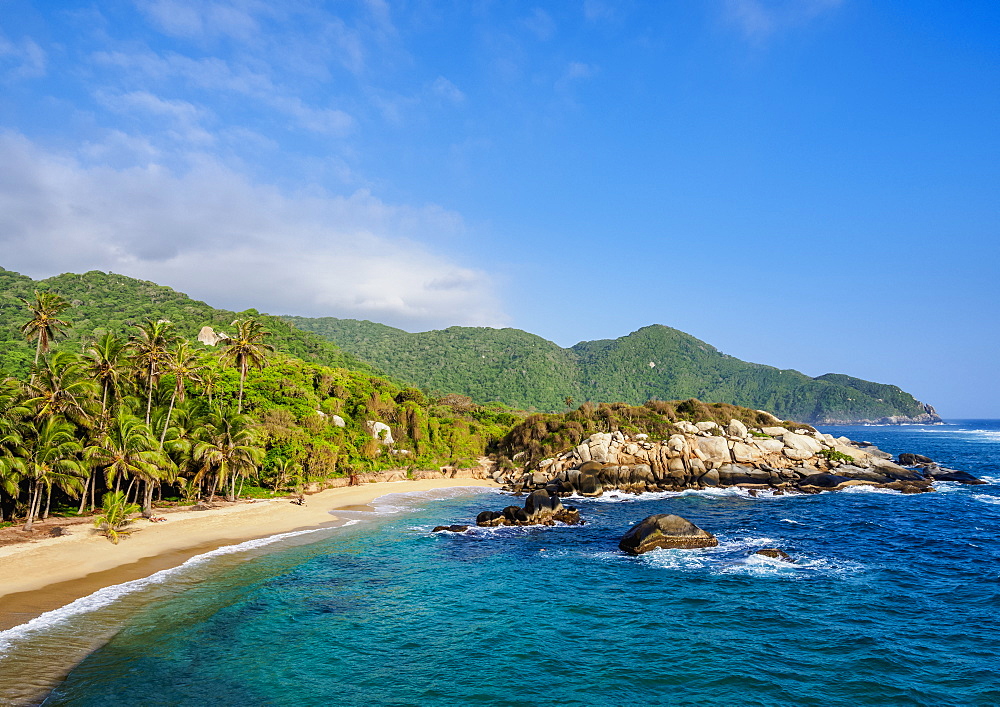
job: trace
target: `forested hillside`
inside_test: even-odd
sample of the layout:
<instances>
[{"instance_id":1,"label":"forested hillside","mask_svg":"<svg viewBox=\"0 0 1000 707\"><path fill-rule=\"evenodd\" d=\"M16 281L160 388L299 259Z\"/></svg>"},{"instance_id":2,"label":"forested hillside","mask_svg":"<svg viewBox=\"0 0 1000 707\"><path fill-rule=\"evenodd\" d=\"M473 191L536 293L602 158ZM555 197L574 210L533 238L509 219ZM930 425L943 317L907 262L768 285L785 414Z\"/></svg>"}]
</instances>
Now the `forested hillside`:
<instances>
[{"instance_id":1,"label":"forested hillside","mask_svg":"<svg viewBox=\"0 0 1000 707\"><path fill-rule=\"evenodd\" d=\"M254 309L241 313L214 308L165 286L120 275L95 271L79 274L63 274L40 281L0 268L0 377L7 375L23 376L28 370L35 352L34 343L27 341L19 329L24 323L24 306L19 298L31 300L35 290L51 291L60 295L72 305L65 315L70 324L64 336L54 343L54 350L80 351L83 345L106 331L123 331L145 319L172 321L176 333L193 340L204 325L226 333L237 316L253 316L260 320L271 333L271 342L277 349L309 362L375 373L375 368L326 340L296 328L280 318L257 313Z\"/></svg>"},{"instance_id":2,"label":"forested hillside","mask_svg":"<svg viewBox=\"0 0 1000 707\"><path fill-rule=\"evenodd\" d=\"M651 399L665 400L695 398L768 410L784 418L811 421L876 421L894 417L936 421L933 411L896 386L870 382L837 373L811 378L801 373L743 361L724 354L708 344L678 330L659 325L649 326L618 339L582 342L568 349L521 330L456 327L414 334L371 322L330 318L285 317L298 326L328 338L350 352L424 388L464 393L479 401L498 400L521 408L548 411L566 410L566 400L639 404Z\"/></svg>"},{"instance_id":3,"label":"forested hillside","mask_svg":"<svg viewBox=\"0 0 1000 707\"><path fill-rule=\"evenodd\" d=\"M380 375L336 347L275 318L251 312L237 314L209 308L167 288L103 273L61 276L39 283L2 271L2 356L9 377L0 378L0 524L12 517L24 519L26 529L51 512L73 513L104 504L105 512L121 515L134 499L150 515L156 498L172 502L211 501L218 493L232 500L244 493L281 493L338 476L390 469L436 469L445 465L470 467L522 417L500 404L479 406L463 395L430 396ZM194 340L203 325L215 324L231 336L213 348Z\"/></svg>"}]
</instances>

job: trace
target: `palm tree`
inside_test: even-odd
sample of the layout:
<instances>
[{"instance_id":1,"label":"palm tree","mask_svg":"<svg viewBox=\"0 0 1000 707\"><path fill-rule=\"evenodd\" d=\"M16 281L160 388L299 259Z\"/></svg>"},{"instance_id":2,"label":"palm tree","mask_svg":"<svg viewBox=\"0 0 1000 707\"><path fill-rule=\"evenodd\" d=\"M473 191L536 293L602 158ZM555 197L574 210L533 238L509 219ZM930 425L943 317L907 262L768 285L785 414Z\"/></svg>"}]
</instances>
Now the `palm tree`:
<instances>
[{"instance_id":1,"label":"palm tree","mask_svg":"<svg viewBox=\"0 0 1000 707\"><path fill-rule=\"evenodd\" d=\"M103 467L108 488L119 477L129 477L146 482L143 506L144 515L151 515L153 486L169 476L170 461L157 449L157 444L146 425L125 410L117 412L110 422L107 430L95 443L84 450L85 457L97 467Z\"/></svg>"},{"instance_id":2,"label":"palm tree","mask_svg":"<svg viewBox=\"0 0 1000 707\"><path fill-rule=\"evenodd\" d=\"M148 318L143 324L137 325L138 333L132 336L129 344L139 377L145 379L147 386L147 401L145 419L146 424L150 425L153 393L154 386L161 374L163 366L168 356L168 347L176 341L178 337L172 333L173 324L166 320L154 321Z\"/></svg>"},{"instance_id":3,"label":"palm tree","mask_svg":"<svg viewBox=\"0 0 1000 707\"><path fill-rule=\"evenodd\" d=\"M23 392L19 383L12 378L0 382L0 493L5 493L16 501L20 491L20 484L24 476L23 451L25 420L31 412L23 404ZM2 505L0 506L0 522L4 521Z\"/></svg>"},{"instance_id":4,"label":"palm tree","mask_svg":"<svg viewBox=\"0 0 1000 707\"><path fill-rule=\"evenodd\" d=\"M175 383L166 417L160 437L160 446L162 450L176 400L183 401L185 396L185 383L192 383L199 384L202 380L202 373L206 368L202 360L191 348L187 341L180 340L170 352L164 366L164 372L174 377Z\"/></svg>"},{"instance_id":5,"label":"palm tree","mask_svg":"<svg viewBox=\"0 0 1000 707\"><path fill-rule=\"evenodd\" d=\"M236 501L236 476L246 476L258 466L263 457L263 450L256 445L256 435L249 426L247 417L238 413L218 410L211 415L207 424L199 430L200 441L195 445L193 457L200 463L201 468L194 478L199 482L206 474L213 473L213 483L210 497L214 496L216 485L229 483L227 500Z\"/></svg>"},{"instance_id":6,"label":"palm tree","mask_svg":"<svg viewBox=\"0 0 1000 707\"><path fill-rule=\"evenodd\" d=\"M97 517L94 524L112 543L117 545L121 538L130 534L133 531L125 527L131 523L130 515L139 510L139 505L129 503L122 492L109 492L102 497L102 506L103 514Z\"/></svg>"},{"instance_id":7,"label":"palm tree","mask_svg":"<svg viewBox=\"0 0 1000 707\"><path fill-rule=\"evenodd\" d=\"M56 352L42 360L43 364L26 388L28 398L24 404L33 410L36 417L43 418L57 415L83 426L89 425L93 420L96 404L96 385L87 376L82 359L76 354L68 352Z\"/></svg>"},{"instance_id":8,"label":"palm tree","mask_svg":"<svg viewBox=\"0 0 1000 707\"><path fill-rule=\"evenodd\" d=\"M38 513L43 489L47 489L51 500L51 491L54 484L73 496L82 486L79 479L85 472L78 458L82 445L76 438L74 426L56 414L40 419L36 419L31 422L21 449L21 463L24 475L29 481L29 506L24 530L30 531Z\"/></svg>"},{"instance_id":9,"label":"palm tree","mask_svg":"<svg viewBox=\"0 0 1000 707\"><path fill-rule=\"evenodd\" d=\"M58 335L62 334L64 328L71 325L67 322L59 319L59 315L71 305L66 300L56 293L36 290L34 294L35 298L34 303L19 297L32 314L32 318L22 326L21 330L28 340L37 339L36 351L33 365L37 366L40 354L48 352L51 341Z\"/></svg>"},{"instance_id":10,"label":"palm tree","mask_svg":"<svg viewBox=\"0 0 1000 707\"><path fill-rule=\"evenodd\" d=\"M125 378L124 360L126 351L126 342L118 335L112 332L106 332L96 341L88 345L85 352L87 372L92 378L100 383L102 392L101 403L102 416L107 413L109 398L117 400Z\"/></svg>"},{"instance_id":11,"label":"palm tree","mask_svg":"<svg viewBox=\"0 0 1000 707\"><path fill-rule=\"evenodd\" d=\"M236 320L231 324L236 327L233 337L223 341L226 347L221 354L221 360L236 367L240 370L240 385L239 389L237 413L241 413L243 395L246 376L250 366L261 370L266 364L267 354L274 351L274 347L263 340L271 333L264 331L261 324L253 318L240 320Z\"/></svg>"}]
</instances>

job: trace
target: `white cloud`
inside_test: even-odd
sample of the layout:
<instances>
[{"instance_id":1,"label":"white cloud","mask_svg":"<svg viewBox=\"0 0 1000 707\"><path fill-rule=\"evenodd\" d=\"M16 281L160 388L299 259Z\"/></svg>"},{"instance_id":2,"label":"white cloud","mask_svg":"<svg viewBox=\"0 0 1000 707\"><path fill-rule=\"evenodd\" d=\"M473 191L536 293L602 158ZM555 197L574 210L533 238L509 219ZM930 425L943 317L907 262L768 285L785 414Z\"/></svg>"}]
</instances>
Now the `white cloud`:
<instances>
[{"instance_id":1,"label":"white cloud","mask_svg":"<svg viewBox=\"0 0 1000 707\"><path fill-rule=\"evenodd\" d=\"M0 137L0 247L5 259L0 265L37 277L65 271L109 270L166 284L212 304L239 309L254 307L269 312L368 318L413 329L453 325L496 325L506 323L488 272L460 264L451 256L432 251L421 243L440 233L463 234L462 218L437 206L414 207L389 205L363 190L344 197L324 193L290 194L251 181L216 162L206 160L181 175L154 164L143 168L85 167L77 159L44 151L22 136L8 133Z\"/></svg>"},{"instance_id":2,"label":"white cloud","mask_svg":"<svg viewBox=\"0 0 1000 707\"><path fill-rule=\"evenodd\" d=\"M753 40L762 40L779 30L805 23L826 12L834 9L842 4L842 0L723 0L724 13L727 20L739 27L747 38Z\"/></svg>"}]
</instances>

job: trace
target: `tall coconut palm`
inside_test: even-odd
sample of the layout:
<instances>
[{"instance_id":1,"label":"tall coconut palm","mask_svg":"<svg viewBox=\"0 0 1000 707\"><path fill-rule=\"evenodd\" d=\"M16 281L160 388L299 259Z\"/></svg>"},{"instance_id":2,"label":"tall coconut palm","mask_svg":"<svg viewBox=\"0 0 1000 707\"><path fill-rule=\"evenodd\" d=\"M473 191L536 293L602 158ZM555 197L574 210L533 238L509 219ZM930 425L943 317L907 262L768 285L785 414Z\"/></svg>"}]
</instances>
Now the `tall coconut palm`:
<instances>
[{"instance_id":1,"label":"tall coconut palm","mask_svg":"<svg viewBox=\"0 0 1000 707\"><path fill-rule=\"evenodd\" d=\"M236 480L238 476L247 476L258 467L263 457L263 450L256 445L256 436L249 424L247 417L230 411L215 411L210 417L206 425L199 430L198 434L200 441L194 447L194 457L201 467L195 478L198 482L207 474L213 475L213 482L210 496L214 496L216 486L221 483L224 487L228 482L227 500L236 501Z\"/></svg>"},{"instance_id":2,"label":"tall coconut palm","mask_svg":"<svg viewBox=\"0 0 1000 707\"><path fill-rule=\"evenodd\" d=\"M179 475L186 474L192 476L198 471L198 465L193 455L195 446L199 440L197 436L206 423L207 410L203 400L190 398L177 404L163 446L164 452L168 454ZM200 480L195 485L200 488Z\"/></svg>"},{"instance_id":3,"label":"tall coconut palm","mask_svg":"<svg viewBox=\"0 0 1000 707\"><path fill-rule=\"evenodd\" d=\"M262 329L262 325L256 319L235 320L232 324L235 328L232 336L223 342L226 348L221 352L221 360L239 369L240 373L240 385L239 389L237 413L241 413L245 381L249 368L262 369L266 364L268 352L274 352L274 347L263 340L271 333Z\"/></svg>"},{"instance_id":4,"label":"tall coconut palm","mask_svg":"<svg viewBox=\"0 0 1000 707\"><path fill-rule=\"evenodd\" d=\"M76 437L74 425L55 414L41 419L37 418L29 423L31 427L24 436L24 443L21 448L21 463L24 475L29 481L29 506L24 529L30 531L40 508L42 492L48 490L50 499L52 487L57 486L73 497L82 487L80 479L85 472L78 457L82 447Z\"/></svg>"},{"instance_id":5,"label":"tall coconut palm","mask_svg":"<svg viewBox=\"0 0 1000 707\"><path fill-rule=\"evenodd\" d=\"M70 324L58 317L71 305L57 293L36 290L34 294L35 298L33 302L20 298L31 313L31 319L22 326L21 330L28 340L37 339L34 363L37 367L40 354L48 352L51 342L57 335L61 335Z\"/></svg>"},{"instance_id":6,"label":"tall coconut palm","mask_svg":"<svg viewBox=\"0 0 1000 707\"><path fill-rule=\"evenodd\" d=\"M154 321L148 318L143 324L137 325L138 332L131 337L129 344L137 372L147 385L147 394L145 424L150 424L154 386L158 381L168 356L168 349L178 338L173 332L173 324L166 320Z\"/></svg>"},{"instance_id":7,"label":"tall coconut palm","mask_svg":"<svg viewBox=\"0 0 1000 707\"><path fill-rule=\"evenodd\" d=\"M184 400L187 383L201 384L202 374L206 367L201 358L192 349L187 341L179 340L169 353L164 365L164 373L174 376L174 387L160 437L160 448L163 446L175 404L179 400Z\"/></svg>"},{"instance_id":8,"label":"tall coconut palm","mask_svg":"<svg viewBox=\"0 0 1000 707\"><path fill-rule=\"evenodd\" d=\"M143 509L144 515L152 515L152 492L154 485L170 477L170 462L159 450L156 441L145 424L125 410L119 410L111 419L105 433L83 451L85 456L95 467L103 468L108 488L118 477L130 477L146 482Z\"/></svg>"},{"instance_id":9,"label":"tall coconut palm","mask_svg":"<svg viewBox=\"0 0 1000 707\"><path fill-rule=\"evenodd\" d=\"M88 374L101 385L101 415L106 415L110 402L119 398L120 392L125 380L126 368L125 363L126 343L122 337L113 332L106 332L96 341L88 345L85 352L85 364Z\"/></svg>"},{"instance_id":10,"label":"tall coconut palm","mask_svg":"<svg viewBox=\"0 0 1000 707\"><path fill-rule=\"evenodd\" d=\"M61 416L81 426L88 426L93 420L96 410L96 385L87 375L82 359L76 354L68 352L56 352L44 359L36 374L26 388L27 399L24 404L32 409L36 417L43 418L54 416Z\"/></svg>"},{"instance_id":11,"label":"tall coconut palm","mask_svg":"<svg viewBox=\"0 0 1000 707\"><path fill-rule=\"evenodd\" d=\"M20 491L20 485L24 475L23 450L25 422L30 412L23 404L23 391L19 383L13 379L0 380L0 496L5 493L16 501ZM4 520L2 505L0 505L0 523Z\"/></svg>"}]
</instances>

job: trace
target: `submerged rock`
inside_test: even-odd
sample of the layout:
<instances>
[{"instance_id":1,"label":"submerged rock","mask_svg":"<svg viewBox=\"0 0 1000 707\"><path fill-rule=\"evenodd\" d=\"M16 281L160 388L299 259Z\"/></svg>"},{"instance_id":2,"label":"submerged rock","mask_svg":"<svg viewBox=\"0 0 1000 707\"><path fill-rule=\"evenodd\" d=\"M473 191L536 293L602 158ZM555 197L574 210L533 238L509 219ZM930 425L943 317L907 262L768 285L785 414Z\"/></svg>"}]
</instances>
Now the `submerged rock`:
<instances>
[{"instance_id":1,"label":"submerged rock","mask_svg":"<svg viewBox=\"0 0 1000 707\"><path fill-rule=\"evenodd\" d=\"M431 531L435 533L437 532L448 531L456 533L464 532L468 530L469 526L467 525L459 525L454 525L446 526L442 525L436 527Z\"/></svg>"},{"instance_id":2,"label":"submerged rock","mask_svg":"<svg viewBox=\"0 0 1000 707\"><path fill-rule=\"evenodd\" d=\"M795 561L784 551L777 548L763 548L752 553L755 555L759 555L792 563Z\"/></svg>"},{"instance_id":3,"label":"submerged rock","mask_svg":"<svg viewBox=\"0 0 1000 707\"><path fill-rule=\"evenodd\" d=\"M669 548L692 549L717 546L718 542L715 536L683 518L672 514L659 514L648 517L633 527L624 535L619 543L619 550L636 556L657 548Z\"/></svg>"}]
</instances>

